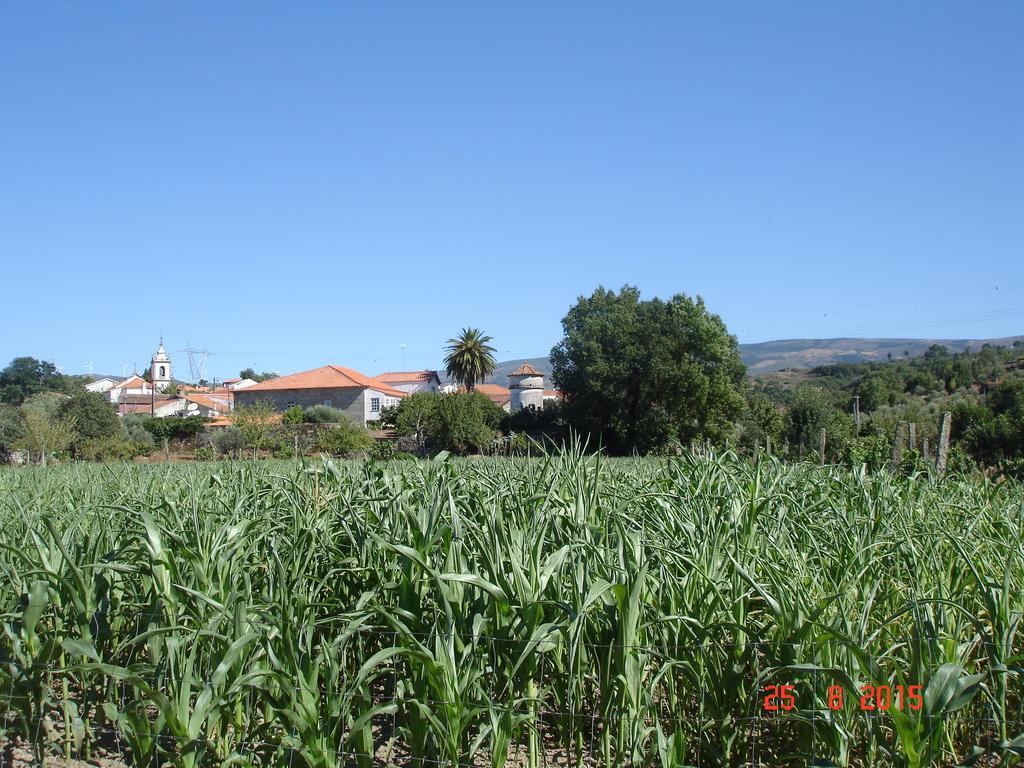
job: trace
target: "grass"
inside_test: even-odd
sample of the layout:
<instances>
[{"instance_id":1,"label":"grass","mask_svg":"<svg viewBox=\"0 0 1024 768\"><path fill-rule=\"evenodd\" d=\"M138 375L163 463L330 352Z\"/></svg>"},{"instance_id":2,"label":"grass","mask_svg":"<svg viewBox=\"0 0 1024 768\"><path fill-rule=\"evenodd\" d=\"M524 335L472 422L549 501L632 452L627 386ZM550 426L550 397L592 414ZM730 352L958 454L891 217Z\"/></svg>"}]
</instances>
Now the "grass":
<instances>
[{"instance_id":1,"label":"grass","mask_svg":"<svg viewBox=\"0 0 1024 768\"><path fill-rule=\"evenodd\" d=\"M859 474L826 467L752 464L729 454L699 454L669 459L606 460L578 455L532 459L367 463L322 461L114 466L82 465L0 471L0 716L9 709L8 736L32 745L38 763L54 755L88 757L116 734L134 764L211 765L541 765L560 759L571 765L923 765L1012 764L1024 752L1020 624L1024 601L1024 492L1019 485ZM919 711L860 712L861 685L923 685L925 706ZM794 684L794 710L771 717L762 710L765 684ZM847 705L835 712L826 704L831 686L844 686Z\"/></svg>"}]
</instances>

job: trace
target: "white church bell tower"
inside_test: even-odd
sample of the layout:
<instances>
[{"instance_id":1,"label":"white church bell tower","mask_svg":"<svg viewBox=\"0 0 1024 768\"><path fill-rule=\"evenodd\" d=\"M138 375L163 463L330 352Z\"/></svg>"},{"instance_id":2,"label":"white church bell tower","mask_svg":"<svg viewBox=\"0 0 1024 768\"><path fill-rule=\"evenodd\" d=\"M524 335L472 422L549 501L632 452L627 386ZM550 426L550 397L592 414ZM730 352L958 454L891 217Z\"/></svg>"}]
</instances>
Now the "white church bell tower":
<instances>
[{"instance_id":1,"label":"white church bell tower","mask_svg":"<svg viewBox=\"0 0 1024 768\"><path fill-rule=\"evenodd\" d=\"M161 337L160 343L158 349L152 358L151 363L150 376L153 388L155 392L163 392L171 386L172 382L172 375L171 360L167 354Z\"/></svg>"}]
</instances>

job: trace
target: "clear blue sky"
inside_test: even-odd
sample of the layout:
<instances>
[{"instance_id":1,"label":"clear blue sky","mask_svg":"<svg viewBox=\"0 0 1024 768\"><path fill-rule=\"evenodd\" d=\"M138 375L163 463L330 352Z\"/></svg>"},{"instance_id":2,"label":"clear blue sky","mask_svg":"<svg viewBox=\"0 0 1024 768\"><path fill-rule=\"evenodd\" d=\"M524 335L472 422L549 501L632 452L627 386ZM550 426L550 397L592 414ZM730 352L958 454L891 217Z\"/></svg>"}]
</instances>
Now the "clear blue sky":
<instances>
[{"instance_id":1,"label":"clear blue sky","mask_svg":"<svg viewBox=\"0 0 1024 768\"><path fill-rule=\"evenodd\" d=\"M0 5L0 255L3 277L0 364L21 353L54 360L67 372L120 372L122 362L145 364L162 330L172 353L190 342L210 349L210 373L223 377L245 366L287 372L333 362L372 372L401 368L404 343L407 368L438 365L445 340L467 324L494 335L499 359L547 354L568 306L598 285L637 284L645 295L700 294L743 342L776 338L844 336L981 337L1024 333L1024 47L1022 2L456 3L5 0Z\"/></svg>"}]
</instances>

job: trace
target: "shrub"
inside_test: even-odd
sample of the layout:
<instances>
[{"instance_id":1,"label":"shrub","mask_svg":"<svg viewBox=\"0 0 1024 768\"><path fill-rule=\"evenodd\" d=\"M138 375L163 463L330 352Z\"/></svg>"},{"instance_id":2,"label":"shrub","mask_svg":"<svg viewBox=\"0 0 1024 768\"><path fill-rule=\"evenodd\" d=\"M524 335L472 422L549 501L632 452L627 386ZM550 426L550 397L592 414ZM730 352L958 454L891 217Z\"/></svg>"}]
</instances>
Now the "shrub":
<instances>
[{"instance_id":1,"label":"shrub","mask_svg":"<svg viewBox=\"0 0 1024 768\"><path fill-rule=\"evenodd\" d=\"M156 418L147 417L141 423L144 428L151 433L159 444L174 439L182 440L192 438L204 430L208 419L196 416L184 418L180 417Z\"/></svg>"},{"instance_id":2,"label":"shrub","mask_svg":"<svg viewBox=\"0 0 1024 768\"><path fill-rule=\"evenodd\" d=\"M349 420L343 410L324 405L317 405L312 407L304 412L304 419L307 423L322 424L338 424Z\"/></svg>"},{"instance_id":3,"label":"shrub","mask_svg":"<svg viewBox=\"0 0 1024 768\"><path fill-rule=\"evenodd\" d=\"M213 446L219 453L236 457L241 450L246 446L246 441L243 433L238 427L228 426L219 429L212 434L211 439Z\"/></svg>"},{"instance_id":4,"label":"shrub","mask_svg":"<svg viewBox=\"0 0 1024 768\"><path fill-rule=\"evenodd\" d=\"M295 405L283 411L282 418L282 424L302 424L305 420L305 414L301 406Z\"/></svg>"},{"instance_id":5,"label":"shrub","mask_svg":"<svg viewBox=\"0 0 1024 768\"><path fill-rule=\"evenodd\" d=\"M346 418L342 417L342 421L338 422L336 426L323 428L317 431L317 449L325 453L340 456L350 456L357 453L369 452L373 445L373 441L366 429L353 423Z\"/></svg>"},{"instance_id":6,"label":"shrub","mask_svg":"<svg viewBox=\"0 0 1024 768\"><path fill-rule=\"evenodd\" d=\"M375 440L369 451L370 458L377 460L389 460L393 458L395 454L395 447L393 442L389 440Z\"/></svg>"},{"instance_id":7,"label":"shrub","mask_svg":"<svg viewBox=\"0 0 1024 768\"><path fill-rule=\"evenodd\" d=\"M271 446L271 453L274 458L287 459L295 457L295 451L294 442L285 436L283 436Z\"/></svg>"},{"instance_id":8,"label":"shrub","mask_svg":"<svg viewBox=\"0 0 1024 768\"><path fill-rule=\"evenodd\" d=\"M132 444L119 435L87 438L79 441L76 446L76 454L79 458L89 461L104 461L130 458L134 455Z\"/></svg>"},{"instance_id":9,"label":"shrub","mask_svg":"<svg viewBox=\"0 0 1024 768\"><path fill-rule=\"evenodd\" d=\"M217 457L217 453L211 446L200 446L194 450L194 459L201 461L214 461Z\"/></svg>"}]
</instances>

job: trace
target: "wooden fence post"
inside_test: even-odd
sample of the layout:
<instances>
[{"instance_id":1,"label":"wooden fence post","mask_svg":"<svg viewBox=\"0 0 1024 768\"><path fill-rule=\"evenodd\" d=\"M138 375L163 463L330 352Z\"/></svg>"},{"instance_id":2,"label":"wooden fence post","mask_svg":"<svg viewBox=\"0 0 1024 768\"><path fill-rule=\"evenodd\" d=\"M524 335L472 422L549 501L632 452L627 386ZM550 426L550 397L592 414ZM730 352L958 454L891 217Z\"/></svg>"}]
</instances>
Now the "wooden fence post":
<instances>
[{"instance_id":1,"label":"wooden fence post","mask_svg":"<svg viewBox=\"0 0 1024 768\"><path fill-rule=\"evenodd\" d=\"M825 461L826 435L826 429L821 427L819 434L819 463L824 465Z\"/></svg>"},{"instance_id":2,"label":"wooden fence post","mask_svg":"<svg viewBox=\"0 0 1024 768\"><path fill-rule=\"evenodd\" d=\"M892 448L891 461L890 465L892 470L896 470L899 466L901 458L901 454L903 435L903 431L905 426L905 422L898 422Z\"/></svg>"},{"instance_id":3,"label":"wooden fence post","mask_svg":"<svg viewBox=\"0 0 1024 768\"><path fill-rule=\"evenodd\" d=\"M941 419L936 458L936 469L940 474L944 473L947 464L950 434L951 428L951 412L943 412Z\"/></svg>"}]
</instances>

